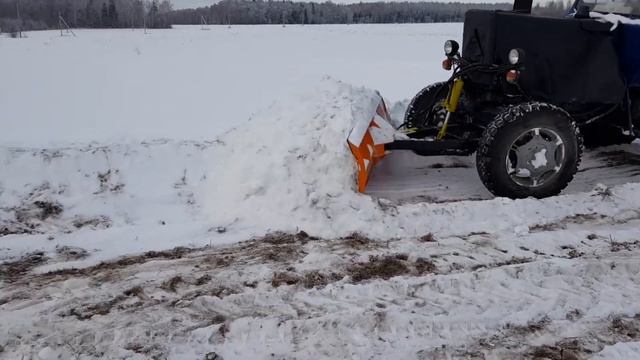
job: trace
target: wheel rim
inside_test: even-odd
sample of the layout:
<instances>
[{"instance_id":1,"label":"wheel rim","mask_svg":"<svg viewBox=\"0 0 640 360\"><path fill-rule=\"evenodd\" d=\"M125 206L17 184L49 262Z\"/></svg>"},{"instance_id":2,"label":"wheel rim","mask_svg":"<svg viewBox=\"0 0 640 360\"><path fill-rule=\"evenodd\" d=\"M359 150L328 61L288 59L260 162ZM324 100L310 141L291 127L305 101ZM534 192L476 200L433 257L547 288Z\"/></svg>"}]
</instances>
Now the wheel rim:
<instances>
[{"instance_id":1,"label":"wheel rim","mask_svg":"<svg viewBox=\"0 0 640 360\"><path fill-rule=\"evenodd\" d=\"M559 173L563 166L565 161L565 144L561 137L553 130L546 128L532 128L521 133L512 143L506 155L506 166L507 172L511 179L518 185L531 188L542 186Z\"/></svg>"}]
</instances>

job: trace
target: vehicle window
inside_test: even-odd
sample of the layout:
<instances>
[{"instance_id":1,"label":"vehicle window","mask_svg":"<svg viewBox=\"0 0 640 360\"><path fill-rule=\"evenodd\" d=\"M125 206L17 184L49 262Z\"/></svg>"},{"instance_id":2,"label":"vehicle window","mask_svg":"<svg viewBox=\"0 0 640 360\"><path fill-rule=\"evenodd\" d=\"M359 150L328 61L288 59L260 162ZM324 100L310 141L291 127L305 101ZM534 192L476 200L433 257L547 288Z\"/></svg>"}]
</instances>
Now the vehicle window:
<instances>
[{"instance_id":1,"label":"vehicle window","mask_svg":"<svg viewBox=\"0 0 640 360\"><path fill-rule=\"evenodd\" d=\"M534 0L531 13L535 15L543 16L558 17L564 17L568 13L574 2L575 1L558 0L552 1L538 0Z\"/></svg>"},{"instance_id":2,"label":"vehicle window","mask_svg":"<svg viewBox=\"0 0 640 360\"><path fill-rule=\"evenodd\" d=\"M604 13L614 13L624 15L633 15L637 16L640 15L640 0L585 0L582 4L589 6L593 12L594 11Z\"/></svg>"}]
</instances>

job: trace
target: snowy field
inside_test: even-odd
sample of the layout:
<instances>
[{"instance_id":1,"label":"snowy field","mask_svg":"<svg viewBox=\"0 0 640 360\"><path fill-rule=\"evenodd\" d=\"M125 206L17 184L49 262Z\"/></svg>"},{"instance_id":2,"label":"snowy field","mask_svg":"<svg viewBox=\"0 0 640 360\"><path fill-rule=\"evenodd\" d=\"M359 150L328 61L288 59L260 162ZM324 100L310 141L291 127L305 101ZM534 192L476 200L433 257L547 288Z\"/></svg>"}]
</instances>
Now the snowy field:
<instances>
[{"instance_id":1,"label":"snowy field","mask_svg":"<svg viewBox=\"0 0 640 360\"><path fill-rule=\"evenodd\" d=\"M194 27L149 31L77 31L77 37L60 37L58 32L29 33L27 39L0 38L0 270L0 359L521 359L640 359L640 146L633 144L588 151L574 183L560 196L542 200L493 198L480 184L472 157L420 158L410 153L394 152L375 170L367 195L355 193L354 164L344 139L355 122L368 115L376 88L385 96L396 120L401 118L409 97L427 84L447 77L440 67L443 41L461 37L461 24L432 25L211 27L207 32Z\"/></svg>"},{"instance_id":2,"label":"snowy field","mask_svg":"<svg viewBox=\"0 0 640 360\"><path fill-rule=\"evenodd\" d=\"M58 145L70 142L141 140L160 138L207 140L244 121L254 112L282 97L311 86L327 76L355 85L378 89L391 100L401 100L410 97L429 81L446 78L447 74L440 68L443 42L449 38L460 38L461 24L438 25L304 26L232 26L211 26L208 32L196 27L179 27L173 30L150 30L146 35L140 30L79 30L76 37L61 37L59 32L31 32L28 39L16 40L0 37L0 103L3 119L0 144L26 146Z\"/></svg>"}]
</instances>

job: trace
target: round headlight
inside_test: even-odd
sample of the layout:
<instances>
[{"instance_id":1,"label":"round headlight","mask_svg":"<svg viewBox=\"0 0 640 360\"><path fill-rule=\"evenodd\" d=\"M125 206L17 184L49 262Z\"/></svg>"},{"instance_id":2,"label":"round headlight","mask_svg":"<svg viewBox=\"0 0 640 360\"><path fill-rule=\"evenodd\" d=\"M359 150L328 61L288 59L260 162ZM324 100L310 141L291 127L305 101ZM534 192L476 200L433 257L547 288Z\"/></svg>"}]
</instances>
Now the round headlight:
<instances>
[{"instance_id":1,"label":"round headlight","mask_svg":"<svg viewBox=\"0 0 640 360\"><path fill-rule=\"evenodd\" d=\"M522 59L522 53L520 49L513 49L509 51L508 57L510 64L515 65L519 63Z\"/></svg>"},{"instance_id":2,"label":"round headlight","mask_svg":"<svg viewBox=\"0 0 640 360\"><path fill-rule=\"evenodd\" d=\"M447 40L444 45L444 50L446 55L449 56L455 55L458 51L459 49L459 45L456 41L452 40Z\"/></svg>"}]
</instances>

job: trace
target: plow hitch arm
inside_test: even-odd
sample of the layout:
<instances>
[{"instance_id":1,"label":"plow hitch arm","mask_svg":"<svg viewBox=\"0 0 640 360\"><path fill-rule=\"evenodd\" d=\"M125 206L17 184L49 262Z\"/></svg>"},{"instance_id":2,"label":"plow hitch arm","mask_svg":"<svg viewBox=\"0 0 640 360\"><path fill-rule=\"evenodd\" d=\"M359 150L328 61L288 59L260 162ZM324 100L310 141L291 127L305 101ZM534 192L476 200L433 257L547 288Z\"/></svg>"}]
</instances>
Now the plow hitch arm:
<instances>
[{"instance_id":1,"label":"plow hitch arm","mask_svg":"<svg viewBox=\"0 0 640 360\"><path fill-rule=\"evenodd\" d=\"M386 150L411 150L417 152L422 156L441 156L450 155L465 156L474 152L477 145L477 141L471 140L441 140L437 141L419 140L396 140L384 146Z\"/></svg>"},{"instance_id":2,"label":"plow hitch arm","mask_svg":"<svg viewBox=\"0 0 640 360\"><path fill-rule=\"evenodd\" d=\"M411 150L423 156L452 155L467 155L472 153L477 145L475 140L412 140L396 132L391 123L389 114L385 103L380 95L376 93L377 96L368 114L363 114L362 118L351 131L348 136L347 143L355 159L357 167L357 183L359 192L364 192L368 183L370 175L375 165L391 150ZM451 106L449 110L455 110L463 84L459 82L449 102Z\"/></svg>"}]
</instances>

